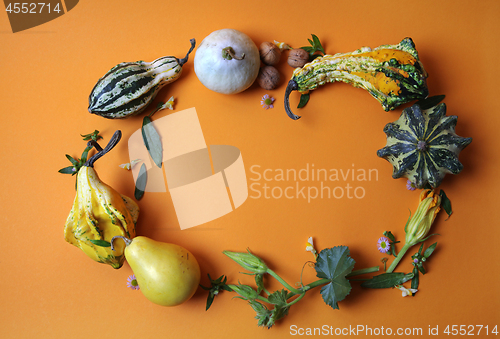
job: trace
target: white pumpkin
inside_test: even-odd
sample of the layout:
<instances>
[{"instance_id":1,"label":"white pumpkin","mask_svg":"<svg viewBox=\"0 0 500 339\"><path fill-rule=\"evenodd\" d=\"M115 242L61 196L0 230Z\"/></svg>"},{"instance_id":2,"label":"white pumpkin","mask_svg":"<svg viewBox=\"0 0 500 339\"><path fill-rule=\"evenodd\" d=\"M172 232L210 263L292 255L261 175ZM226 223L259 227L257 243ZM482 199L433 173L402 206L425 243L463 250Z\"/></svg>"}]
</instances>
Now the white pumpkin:
<instances>
[{"instance_id":1,"label":"white pumpkin","mask_svg":"<svg viewBox=\"0 0 500 339\"><path fill-rule=\"evenodd\" d=\"M232 29L222 29L213 32L204 39L198 47L195 54L194 63L194 69L198 78L204 86L213 91L225 94L233 94L241 92L250 87L257 78L260 66L260 57L258 48L252 40L245 34L239 31Z\"/></svg>"}]
</instances>

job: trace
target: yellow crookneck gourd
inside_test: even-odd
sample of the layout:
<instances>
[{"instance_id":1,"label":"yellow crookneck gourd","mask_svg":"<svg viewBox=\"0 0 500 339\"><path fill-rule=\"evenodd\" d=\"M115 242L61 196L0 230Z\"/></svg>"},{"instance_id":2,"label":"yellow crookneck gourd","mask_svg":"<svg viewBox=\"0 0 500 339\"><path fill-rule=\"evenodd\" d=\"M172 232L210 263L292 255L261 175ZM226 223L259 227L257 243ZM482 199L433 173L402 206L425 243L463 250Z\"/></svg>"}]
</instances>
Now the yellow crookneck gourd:
<instances>
[{"instance_id":1,"label":"yellow crookneck gourd","mask_svg":"<svg viewBox=\"0 0 500 339\"><path fill-rule=\"evenodd\" d=\"M64 231L65 240L79 248L92 259L98 262L108 264L117 269L121 267L125 259L123 251L125 247L123 243L112 251L110 241L115 236L125 236L129 238L135 237L135 226L139 212L139 207L132 199L119 193L108 185L101 181L93 167L95 161L111 150L121 139L121 131L117 130L114 134L107 146L103 149L94 141L88 142L98 150L79 170L77 174L77 190L73 206L67 219Z\"/></svg>"}]
</instances>

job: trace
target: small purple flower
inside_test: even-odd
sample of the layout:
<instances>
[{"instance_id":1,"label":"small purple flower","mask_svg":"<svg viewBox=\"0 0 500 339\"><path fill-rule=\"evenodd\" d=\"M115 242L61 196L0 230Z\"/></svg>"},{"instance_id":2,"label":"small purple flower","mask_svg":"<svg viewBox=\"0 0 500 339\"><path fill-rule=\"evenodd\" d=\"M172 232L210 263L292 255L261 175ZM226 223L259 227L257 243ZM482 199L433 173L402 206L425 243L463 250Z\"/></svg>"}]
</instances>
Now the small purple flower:
<instances>
[{"instance_id":1,"label":"small purple flower","mask_svg":"<svg viewBox=\"0 0 500 339\"><path fill-rule=\"evenodd\" d=\"M390 249L390 243L388 238L386 237L381 237L378 241L378 250L382 253L387 253Z\"/></svg>"},{"instance_id":2,"label":"small purple flower","mask_svg":"<svg viewBox=\"0 0 500 339\"><path fill-rule=\"evenodd\" d=\"M416 185L409 180L407 180L407 182L406 186L408 190L412 191L416 189Z\"/></svg>"},{"instance_id":3,"label":"small purple flower","mask_svg":"<svg viewBox=\"0 0 500 339\"><path fill-rule=\"evenodd\" d=\"M273 108L273 102L276 100L272 97L271 97L267 94L266 94L262 97L261 101L261 105L266 109Z\"/></svg>"},{"instance_id":4,"label":"small purple flower","mask_svg":"<svg viewBox=\"0 0 500 339\"><path fill-rule=\"evenodd\" d=\"M128 277L127 282L127 287L132 288L130 289L136 290L140 289L140 288L136 279L135 275L132 275Z\"/></svg>"}]
</instances>

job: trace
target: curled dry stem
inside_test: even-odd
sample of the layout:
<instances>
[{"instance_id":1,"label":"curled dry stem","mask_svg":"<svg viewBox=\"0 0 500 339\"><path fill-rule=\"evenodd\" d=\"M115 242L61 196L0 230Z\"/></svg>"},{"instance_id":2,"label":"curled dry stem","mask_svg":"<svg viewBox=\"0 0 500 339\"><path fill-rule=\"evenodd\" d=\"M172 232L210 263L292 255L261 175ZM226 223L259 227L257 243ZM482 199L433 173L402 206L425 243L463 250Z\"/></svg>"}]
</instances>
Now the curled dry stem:
<instances>
[{"instance_id":1,"label":"curled dry stem","mask_svg":"<svg viewBox=\"0 0 500 339\"><path fill-rule=\"evenodd\" d=\"M193 50L195 47L196 42L194 38L192 39L190 39L191 46L185 57L182 59L177 59L178 62L180 66L181 66L187 62L190 54Z\"/></svg>"},{"instance_id":2,"label":"curled dry stem","mask_svg":"<svg viewBox=\"0 0 500 339\"><path fill-rule=\"evenodd\" d=\"M95 147L98 152L88 159L84 165L85 166L89 167L93 167L96 160L97 160L105 154L112 150L117 144L120 141L122 134L120 130L117 130L113 135L112 137L104 149L94 140L92 140L88 142L88 146L92 146Z\"/></svg>"},{"instance_id":3,"label":"curled dry stem","mask_svg":"<svg viewBox=\"0 0 500 339\"><path fill-rule=\"evenodd\" d=\"M117 238L121 238L125 242L126 246L130 245L132 241L132 240L127 238L123 236L114 236L111 240L110 242L111 246L111 250L114 251L115 249L114 244L114 240Z\"/></svg>"}]
</instances>

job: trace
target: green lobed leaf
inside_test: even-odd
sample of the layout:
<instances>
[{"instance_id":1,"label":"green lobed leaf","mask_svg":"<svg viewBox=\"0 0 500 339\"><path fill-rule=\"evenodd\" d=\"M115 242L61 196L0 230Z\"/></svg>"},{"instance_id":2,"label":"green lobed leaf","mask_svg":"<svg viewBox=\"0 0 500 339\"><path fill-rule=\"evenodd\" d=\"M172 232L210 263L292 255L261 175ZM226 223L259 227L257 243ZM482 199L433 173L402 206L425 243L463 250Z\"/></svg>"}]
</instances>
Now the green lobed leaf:
<instances>
[{"instance_id":1,"label":"green lobed leaf","mask_svg":"<svg viewBox=\"0 0 500 339\"><path fill-rule=\"evenodd\" d=\"M375 276L368 280L364 281L361 285L361 287L378 289L383 288L391 288L397 285L403 284L405 282L413 278L414 274L410 273L407 274L399 272L395 272L391 273L385 273Z\"/></svg>"},{"instance_id":2,"label":"green lobed leaf","mask_svg":"<svg viewBox=\"0 0 500 339\"><path fill-rule=\"evenodd\" d=\"M152 123L150 116L145 116L143 120L143 124L141 129L144 142L147 149L153 160L160 169L162 166L163 150L160 136Z\"/></svg>"},{"instance_id":3,"label":"green lobed leaf","mask_svg":"<svg viewBox=\"0 0 500 339\"><path fill-rule=\"evenodd\" d=\"M281 307L287 304L287 301L289 297L289 293L290 292L285 289L281 289L283 290L273 292L268 298L269 302L270 303Z\"/></svg>"},{"instance_id":4,"label":"green lobed leaf","mask_svg":"<svg viewBox=\"0 0 500 339\"><path fill-rule=\"evenodd\" d=\"M259 294L264 290L263 275L264 274L255 274L255 280L257 288L257 293Z\"/></svg>"},{"instance_id":5,"label":"green lobed leaf","mask_svg":"<svg viewBox=\"0 0 500 339\"><path fill-rule=\"evenodd\" d=\"M315 267L317 273L317 277L329 279L331 281L322 287L320 292L325 302L334 309L338 309L338 302L344 299L350 292L351 286L346 277L354 268L355 261L349 257L349 248L345 246L336 246L336 247L325 249L319 253Z\"/></svg>"},{"instance_id":6,"label":"green lobed leaf","mask_svg":"<svg viewBox=\"0 0 500 339\"><path fill-rule=\"evenodd\" d=\"M110 242L108 242L104 240L98 240L90 239L90 242L97 246L104 247L111 247L111 246Z\"/></svg>"},{"instance_id":7,"label":"green lobed leaf","mask_svg":"<svg viewBox=\"0 0 500 339\"><path fill-rule=\"evenodd\" d=\"M145 164L143 163L140 168L135 187L135 190L134 195L137 200L140 200L144 194L146 186L147 180L147 173Z\"/></svg>"}]
</instances>

